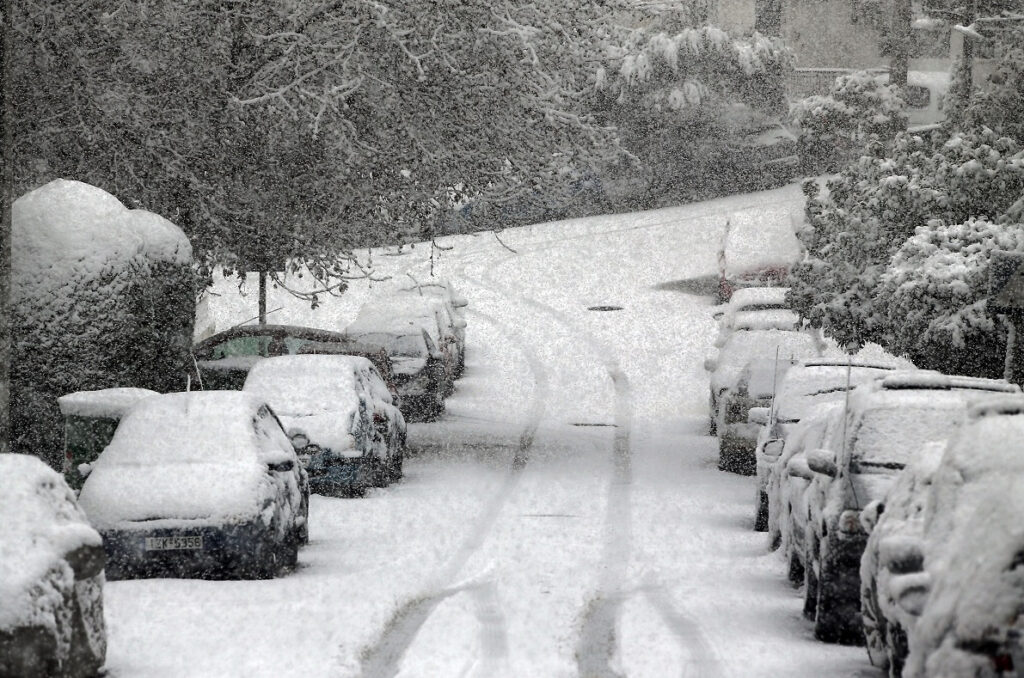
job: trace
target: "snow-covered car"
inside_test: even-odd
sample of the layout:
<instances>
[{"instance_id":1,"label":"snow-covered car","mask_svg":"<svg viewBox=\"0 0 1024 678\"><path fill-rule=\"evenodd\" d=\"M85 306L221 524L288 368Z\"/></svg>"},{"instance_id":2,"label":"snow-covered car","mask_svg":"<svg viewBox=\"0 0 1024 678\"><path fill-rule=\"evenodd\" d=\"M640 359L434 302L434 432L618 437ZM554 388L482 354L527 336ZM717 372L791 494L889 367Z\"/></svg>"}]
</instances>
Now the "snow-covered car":
<instances>
[{"instance_id":1,"label":"snow-covered car","mask_svg":"<svg viewBox=\"0 0 1024 678\"><path fill-rule=\"evenodd\" d=\"M380 294L367 301L356 318L346 329L347 334L361 333L370 330L385 330L400 327L420 326L429 334L432 341L444 358L445 378L443 395L447 396L453 391L459 364L464 361L464 338L465 320L455 317L453 310L440 298L409 293Z\"/></svg>"},{"instance_id":2,"label":"snow-covered car","mask_svg":"<svg viewBox=\"0 0 1024 678\"><path fill-rule=\"evenodd\" d=\"M718 334L715 341L715 347L722 347L731 331L738 330L763 329L776 329L791 330L799 327L799 316L789 308L785 298L789 287L750 287L736 290L727 304L716 313L718 321Z\"/></svg>"},{"instance_id":3,"label":"snow-covered car","mask_svg":"<svg viewBox=\"0 0 1024 678\"><path fill-rule=\"evenodd\" d=\"M375 351L384 351L392 361L395 385L401 398L402 413L408 421L431 421L437 419L444 411L447 374L445 358L428 332L413 321L391 321L389 322L352 324L346 331L346 336L356 345Z\"/></svg>"},{"instance_id":4,"label":"snow-covered car","mask_svg":"<svg viewBox=\"0 0 1024 678\"><path fill-rule=\"evenodd\" d=\"M748 420L750 411L754 408L767 408L771 403L779 384L787 372L797 361L791 359L777 358L758 358L747 361L734 387L727 390L720 398L716 428L719 446L719 468L746 475L753 475L756 469L754 453L759 432L764 422Z\"/></svg>"},{"instance_id":5,"label":"snow-covered car","mask_svg":"<svg viewBox=\"0 0 1024 678\"><path fill-rule=\"evenodd\" d=\"M141 400L121 421L111 441L90 468L78 501L101 535L108 558L107 575L111 578L172 574L211 577L271 577L296 562L299 546L308 540L308 479L278 418L264 400L239 391L204 391L160 395Z\"/></svg>"},{"instance_id":6,"label":"snow-covered car","mask_svg":"<svg viewBox=\"0 0 1024 678\"><path fill-rule=\"evenodd\" d=\"M802 253L802 247L795 234L795 225L800 216L794 212L790 206L760 206L732 212L728 220L718 254L719 282L718 299L720 303L728 301L737 289L752 287L781 286L788 276L789 270L799 259Z\"/></svg>"},{"instance_id":7,"label":"snow-covered car","mask_svg":"<svg viewBox=\"0 0 1024 678\"><path fill-rule=\"evenodd\" d=\"M896 604L892 583L893 577L920 571L923 564L916 558L906 559L895 557L903 544L921 539L924 531L925 507L934 476L946 448L944 442L932 442L923 446L898 476L884 499L870 503L861 514L861 522L868 536L860 566L861 613L867 650L872 664L900 677L908 650L906 630L916 621Z\"/></svg>"},{"instance_id":8,"label":"snow-covered car","mask_svg":"<svg viewBox=\"0 0 1024 678\"><path fill-rule=\"evenodd\" d=\"M100 534L90 526L73 493L61 476L36 457L19 454L0 454L0 676L24 678L75 677L96 676L106 659L106 631L103 612L103 596L105 555Z\"/></svg>"},{"instance_id":9,"label":"snow-covered car","mask_svg":"<svg viewBox=\"0 0 1024 678\"><path fill-rule=\"evenodd\" d=\"M339 332L301 326L269 325L240 325L211 336L193 346L193 352L199 372L199 385L206 390L241 390L250 368L262 358L313 352L326 352L337 346L337 352L344 352L348 347L348 336ZM381 372L388 370L384 364L377 367ZM372 355L367 355L377 364L379 359Z\"/></svg>"},{"instance_id":10,"label":"snow-covered car","mask_svg":"<svg viewBox=\"0 0 1024 678\"><path fill-rule=\"evenodd\" d=\"M777 357L784 360L808 358L821 356L827 345L818 337L811 333L776 330L751 330L731 333L716 357L705 359L704 367L710 373L710 402L709 406L710 428L712 434L716 433L720 404L719 400L726 391L735 387L745 366L753 359L773 359Z\"/></svg>"},{"instance_id":11,"label":"snow-covered car","mask_svg":"<svg viewBox=\"0 0 1024 678\"><path fill-rule=\"evenodd\" d=\"M458 292L449 279L432 277L422 281L409 277L408 279L400 278L396 281L396 289L407 294L412 294L434 298L440 300L451 320L459 348L455 370L455 376L459 377L463 373L465 362L465 333L467 325L465 317L465 309L468 305L468 299Z\"/></svg>"},{"instance_id":12,"label":"snow-covered car","mask_svg":"<svg viewBox=\"0 0 1024 678\"><path fill-rule=\"evenodd\" d=\"M80 490L85 478L79 469L82 464L91 464L111 440L121 418L139 401L158 393L148 389L128 387L114 388L76 392L58 397L58 404L64 419L64 455L63 474L68 485L76 490Z\"/></svg>"},{"instance_id":13,"label":"snow-covered car","mask_svg":"<svg viewBox=\"0 0 1024 678\"><path fill-rule=\"evenodd\" d=\"M845 358L804 360L791 367L779 381L768 410L750 409L749 419L753 422L760 422L755 445L755 458L757 481L757 494L755 500L755 530L762 531L768 530L771 503L767 491L770 476L776 469L776 463L792 430L800 421L814 412L824 403L844 399L848 390L891 371L898 362L891 365L880 362L856 362L851 358ZM770 533L770 542L775 545L780 537L776 521Z\"/></svg>"},{"instance_id":14,"label":"snow-covered car","mask_svg":"<svg viewBox=\"0 0 1024 678\"><path fill-rule=\"evenodd\" d=\"M1019 675L1024 659L1022 644L1024 591L1024 493L1024 399L1020 396L981 398L972 405L965 423L950 441L933 476L925 505L924 539L883 540L883 563L892 568L900 565L901 573L891 577L890 588L909 637L909 653L903 675L918 678L943 678L955 676L1006 677Z\"/></svg>"},{"instance_id":15,"label":"snow-covered car","mask_svg":"<svg viewBox=\"0 0 1024 678\"><path fill-rule=\"evenodd\" d=\"M400 476L404 449L405 427L404 418L391 401L391 396L372 364L365 358L343 355L299 355L268 358L252 366L242 390L267 401L278 414L287 434L307 471L312 493L334 496L360 496L369 487L387 485L391 479Z\"/></svg>"},{"instance_id":16,"label":"snow-covered car","mask_svg":"<svg viewBox=\"0 0 1024 678\"><path fill-rule=\"evenodd\" d=\"M813 476L807 464L806 457L807 452L818 448L840 428L843 420L843 404L838 402L826 402L794 426L790 433L768 480L767 492L769 500L769 535L778 530L780 549L788 565L788 575L791 582L797 584L804 582L808 509L807 504L807 491Z\"/></svg>"},{"instance_id":17,"label":"snow-covered car","mask_svg":"<svg viewBox=\"0 0 1024 678\"><path fill-rule=\"evenodd\" d=\"M827 642L864 643L860 613L860 563L867 537L860 519L860 512L873 501L883 499L898 474L925 443L946 440L965 418L968 396L987 392L1020 393L1020 388L1004 381L943 375L922 370L896 372L858 387L850 393L843 426L820 448L806 452L806 463L815 476L806 492L808 510L805 564L805 610L814 610L815 636Z\"/></svg>"}]
</instances>

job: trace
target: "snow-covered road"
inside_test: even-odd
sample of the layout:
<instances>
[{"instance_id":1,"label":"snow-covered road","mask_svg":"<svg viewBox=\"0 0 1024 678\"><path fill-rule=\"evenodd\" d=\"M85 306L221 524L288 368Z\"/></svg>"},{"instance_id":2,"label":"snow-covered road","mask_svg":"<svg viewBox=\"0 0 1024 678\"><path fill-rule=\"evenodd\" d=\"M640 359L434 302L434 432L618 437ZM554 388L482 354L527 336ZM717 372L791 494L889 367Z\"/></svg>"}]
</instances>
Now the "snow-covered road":
<instances>
[{"instance_id":1,"label":"snow-covered road","mask_svg":"<svg viewBox=\"0 0 1024 678\"><path fill-rule=\"evenodd\" d=\"M440 423L410 425L406 479L357 501L313 497L310 513L311 545L302 551L298 571L275 581L214 582L171 580L128 581L107 584L108 676L324 676L410 677L572 676L876 676L863 650L816 643L800 613L800 595L786 583L784 566L753 527L753 479L717 472L715 440L703 435L707 414L707 378L701 366L715 334L709 298L687 293L678 281L714 273L716 244L730 211L771 204L801 211L800 188L794 187L665 210L539 225L501 233L511 252L489 234L448 238L435 266L470 299L467 369ZM270 298L276 321L341 329L370 291L356 284L343 298L330 299L315 311L281 294ZM253 316L254 296L239 297L234 282L223 281L213 303L221 328ZM427 247L398 257L374 256L378 272L428 274ZM587 311L597 305L623 307L616 311Z\"/></svg>"}]
</instances>

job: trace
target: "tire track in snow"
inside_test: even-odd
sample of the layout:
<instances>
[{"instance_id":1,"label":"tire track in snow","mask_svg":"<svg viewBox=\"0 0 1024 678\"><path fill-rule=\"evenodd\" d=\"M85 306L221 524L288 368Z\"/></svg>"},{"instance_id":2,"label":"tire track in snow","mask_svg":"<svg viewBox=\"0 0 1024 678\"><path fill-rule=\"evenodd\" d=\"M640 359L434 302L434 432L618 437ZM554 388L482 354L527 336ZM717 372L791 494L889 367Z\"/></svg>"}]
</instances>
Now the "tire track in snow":
<instances>
[{"instance_id":1,"label":"tire track in snow","mask_svg":"<svg viewBox=\"0 0 1024 678\"><path fill-rule=\"evenodd\" d=\"M398 609L392 616L378 641L363 652L362 676L369 678L392 678L397 675L402 659L422 627L440 603L460 591L471 591L477 604L477 616L481 623L483 657L481 663L483 667L493 666L502 661L507 653L507 636L493 580L453 586L452 582L475 552L480 548L495 522L502 508L519 483L544 412L549 390L547 375L540 360L516 332L488 314L472 309L466 310L498 328L508 336L514 337L532 372L534 381L534 396L507 475L501 487L479 514L473 529L427 590L432 591L412 600Z\"/></svg>"},{"instance_id":2,"label":"tire track in snow","mask_svg":"<svg viewBox=\"0 0 1024 678\"><path fill-rule=\"evenodd\" d=\"M632 465L630 435L633 406L630 382L609 348L588 332L582 331L561 311L538 300L522 295L518 295L483 273L487 283L463 274L465 280L512 300L516 299L546 314L588 344L603 365L613 383L615 396L614 413L616 425L612 451L613 471L610 479L605 520L605 535L602 558L604 563L597 596L585 610L576 657L581 678L614 678L619 675L609 666L616 647L615 629L618 612L624 598L621 591L624 584L631 551L631 516L630 493L632 482Z\"/></svg>"},{"instance_id":3,"label":"tire track in snow","mask_svg":"<svg viewBox=\"0 0 1024 678\"><path fill-rule=\"evenodd\" d=\"M695 678L710 678L724 675L716 655L704 637L699 624L695 620L676 609L668 593L661 584L648 584L643 587L643 591L654 609L658 612L666 626L675 637L684 657L688 656L691 660L681 668L680 675L684 678L691 676Z\"/></svg>"}]
</instances>

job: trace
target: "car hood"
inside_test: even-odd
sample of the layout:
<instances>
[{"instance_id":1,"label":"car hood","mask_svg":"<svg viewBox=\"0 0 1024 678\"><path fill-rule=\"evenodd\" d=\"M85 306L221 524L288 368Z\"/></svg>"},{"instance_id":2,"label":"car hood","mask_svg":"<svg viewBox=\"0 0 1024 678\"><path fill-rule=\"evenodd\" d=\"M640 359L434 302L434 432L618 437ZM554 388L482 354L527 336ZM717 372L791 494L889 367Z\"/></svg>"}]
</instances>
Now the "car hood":
<instances>
[{"instance_id":1,"label":"car hood","mask_svg":"<svg viewBox=\"0 0 1024 678\"><path fill-rule=\"evenodd\" d=\"M289 436L296 432L303 432L311 443L337 455L349 457L356 457L361 456L363 452L358 446L357 441L350 429L351 416L347 416L343 413L324 413L308 416L279 416L282 424Z\"/></svg>"},{"instance_id":2,"label":"car hood","mask_svg":"<svg viewBox=\"0 0 1024 678\"><path fill-rule=\"evenodd\" d=\"M162 521L189 520L207 524L221 524L248 521L259 513L263 504L273 493L271 479L265 468L254 461L234 464L191 463L131 465L126 464L110 465L97 464L86 480L79 498L80 505L96 529L126 528L131 523L143 522L157 526Z\"/></svg>"}]
</instances>

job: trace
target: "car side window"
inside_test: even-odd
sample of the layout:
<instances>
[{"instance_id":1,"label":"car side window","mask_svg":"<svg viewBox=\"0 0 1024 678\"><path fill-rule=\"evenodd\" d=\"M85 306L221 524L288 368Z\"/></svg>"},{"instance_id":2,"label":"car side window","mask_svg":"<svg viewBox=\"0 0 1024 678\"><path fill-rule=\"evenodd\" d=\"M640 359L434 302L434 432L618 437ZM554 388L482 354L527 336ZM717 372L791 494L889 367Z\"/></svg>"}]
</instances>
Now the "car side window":
<instances>
[{"instance_id":1,"label":"car side window","mask_svg":"<svg viewBox=\"0 0 1024 678\"><path fill-rule=\"evenodd\" d=\"M284 338L285 352L289 355L299 354L306 345L311 343L309 340L296 337L289 336Z\"/></svg>"},{"instance_id":2,"label":"car side window","mask_svg":"<svg viewBox=\"0 0 1024 678\"><path fill-rule=\"evenodd\" d=\"M236 356L267 356L270 342L270 336L240 336L234 337L214 346L211 350L211 358L216 360Z\"/></svg>"}]
</instances>

